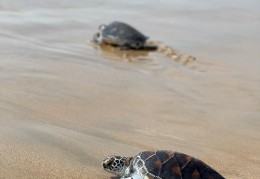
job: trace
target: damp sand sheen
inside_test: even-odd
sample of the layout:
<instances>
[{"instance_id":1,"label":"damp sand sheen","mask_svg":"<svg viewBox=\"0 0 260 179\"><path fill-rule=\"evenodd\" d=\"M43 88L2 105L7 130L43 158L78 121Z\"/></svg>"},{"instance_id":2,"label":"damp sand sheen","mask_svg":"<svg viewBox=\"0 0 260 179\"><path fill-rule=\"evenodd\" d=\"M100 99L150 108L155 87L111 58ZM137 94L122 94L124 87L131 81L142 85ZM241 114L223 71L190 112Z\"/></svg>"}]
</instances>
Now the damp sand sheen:
<instances>
[{"instance_id":1,"label":"damp sand sheen","mask_svg":"<svg viewBox=\"0 0 260 179\"><path fill-rule=\"evenodd\" d=\"M103 1L56 1L47 0L40 2L11 0L0 2L0 173L0 179L71 178L108 179L112 176L101 169L101 161L107 156L113 154L132 156L143 150L168 149L189 154L204 161L224 176L231 179L244 178L252 179L260 177L260 68L259 2L255 0L243 1L224 0L207 2L201 0L197 1L165 0L161 2L153 1ZM85 42L91 38L100 24L111 22L117 20L129 23L147 35L153 40L164 45L161 51L153 52L132 52L124 53L108 47L97 47ZM189 56L197 58L186 62L176 58L173 54L183 54L185 58Z\"/></svg>"}]
</instances>

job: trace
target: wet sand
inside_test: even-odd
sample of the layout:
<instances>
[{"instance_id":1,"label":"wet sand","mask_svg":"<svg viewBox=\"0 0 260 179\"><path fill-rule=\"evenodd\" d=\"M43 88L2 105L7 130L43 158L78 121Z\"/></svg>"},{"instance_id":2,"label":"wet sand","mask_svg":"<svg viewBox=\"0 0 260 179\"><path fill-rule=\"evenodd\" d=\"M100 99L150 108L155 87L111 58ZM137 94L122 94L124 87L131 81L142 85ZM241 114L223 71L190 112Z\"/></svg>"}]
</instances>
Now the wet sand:
<instances>
[{"instance_id":1,"label":"wet sand","mask_svg":"<svg viewBox=\"0 0 260 179\"><path fill-rule=\"evenodd\" d=\"M103 158L110 154L135 155L141 150L158 149L170 149L190 154L206 162L227 178L258 178L260 174L260 67L259 34L260 4L257 0L243 1L186 1L175 0L153 1L106 1L102 0L82 2L45 0L44 2L8 0L0 1L0 157L0 178L8 179L15 178L92 178L103 179L110 178L111 175L103 171L100 164ZM195 56L196 60L186 64L181 61L173 60L158 52L131 53L132 60L123 58L124 54L109 48L99 49L87 42L96 30L99 24L113 21L120 20L130 23L155 40L170 46L181 53Z\"/></svg>"}]
</instances>

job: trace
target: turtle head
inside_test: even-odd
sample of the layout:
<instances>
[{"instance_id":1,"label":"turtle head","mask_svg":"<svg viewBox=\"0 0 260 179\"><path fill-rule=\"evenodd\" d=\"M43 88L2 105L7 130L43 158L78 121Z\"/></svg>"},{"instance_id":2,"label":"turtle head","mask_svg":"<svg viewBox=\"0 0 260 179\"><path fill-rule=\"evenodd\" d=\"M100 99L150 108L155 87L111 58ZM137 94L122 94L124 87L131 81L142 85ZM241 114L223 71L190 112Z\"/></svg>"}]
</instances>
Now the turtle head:
<instances>
[{"instance_id":1,"label":"turtle head","mask_svg":"<svg viewBox=\"0 0 260 179\"><path fill-rule=\"evenodd\" d=\"M93 41L99 44L101 44L103 40L102 32L105 28L106 26L107 25L103 24L98 27L99 31L98 32L94 34L93 39Z\"/></svg>"},{"instance_id":2,"label":"turtle head","mask_svg":"<svg viewBox=\"0 0 260 179\"><path fill-rule=\"evenodd\" d=\"M104 169L104 170L108 171L108 172L118 176L125 176L125 177L130 175L130 171L131 169L130 165L132 157L124 157L112 155L103 160L102 165Z\"/></svg>"},{"instance_id":3,"label":"turtle head","mask_svg":"<svg viewBox=\"0 0 260 179\"><path fill-rule=\"evenodd\" d=\"M102 39L103 39L100 33L100 32L96 33L95 33L93 37L93 41L96 43L101 44L102 43Z\"/></svg>"}]
</instances>

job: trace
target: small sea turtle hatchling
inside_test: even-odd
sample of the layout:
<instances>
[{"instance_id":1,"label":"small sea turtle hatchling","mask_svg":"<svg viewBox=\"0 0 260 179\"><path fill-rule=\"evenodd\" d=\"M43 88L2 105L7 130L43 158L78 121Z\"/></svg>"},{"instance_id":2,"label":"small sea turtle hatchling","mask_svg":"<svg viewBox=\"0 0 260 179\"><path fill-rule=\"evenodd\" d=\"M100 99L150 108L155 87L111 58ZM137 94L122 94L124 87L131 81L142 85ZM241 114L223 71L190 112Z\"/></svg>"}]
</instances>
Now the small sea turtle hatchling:
<instances>
[{"instance_id":1,"label":"small sea turtle hatchling","mask_svg":"<svg viewBox=\"0 0 260 179\"><path fill-rule=\"evenodd\" d=\"M102 163L103 168L107 171L117 176L121 179L224 179L224 177L222 176L209 166L200 160L185 154L171 151L158 150L156 151L144 151L133 157L110 156L105 159Z\"/></svg>"},{"instance_id":2,"label":"small sea turtle hatchling","mask_svg":"<svg viewBox=\"0 0 260 179\"><path fill-rule=\"evenodd\" d=\"M157 46L145 46L146 40L149 38L143 34L133 27L123 22L120 22L116 21L106 25L100 25L99 28L99 32L96 33L93 38L93 41L99 44L106 44L118 47L121 49L145 49L156 50Z\"/></svg>"}]
</instances>

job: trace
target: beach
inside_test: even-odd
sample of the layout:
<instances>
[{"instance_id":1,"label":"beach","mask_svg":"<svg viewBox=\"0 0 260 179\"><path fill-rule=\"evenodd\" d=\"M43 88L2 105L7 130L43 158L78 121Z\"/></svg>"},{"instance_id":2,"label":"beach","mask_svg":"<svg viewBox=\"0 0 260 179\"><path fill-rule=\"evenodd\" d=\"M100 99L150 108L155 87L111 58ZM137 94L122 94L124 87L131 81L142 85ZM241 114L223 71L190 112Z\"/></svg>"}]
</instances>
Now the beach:
<instances>
[{"instance_id":1,"label":"beach","mask_svg":"<svg viewBox=\"0 0 260 179\"><path fill-rule=\"evenodd\" d=\"M112 154L127 156L133 156L144 150L168 149L186 153L202 160L214 168L226 178L235 179L239 178L248 179L258 178L260 174L260 43L260 21L259 2L255 0L243 1L224 0L207 2L200 0L196 2L190 0L136 1L100 0L96 1L48 0L37 2L30 0L0 0L0 7L0 178L7 179L62 178L105 179L113 177L102 169L101 163L104 158ZM113 48L100 48L90 42L99 25L116 21L128 22L154 40L171 47L179 53L196 57L196 60L186 63L182 60L174 60L159 52L131 52L131 60L124 58L124 53Z\"/></svg>"}]
</instances>

